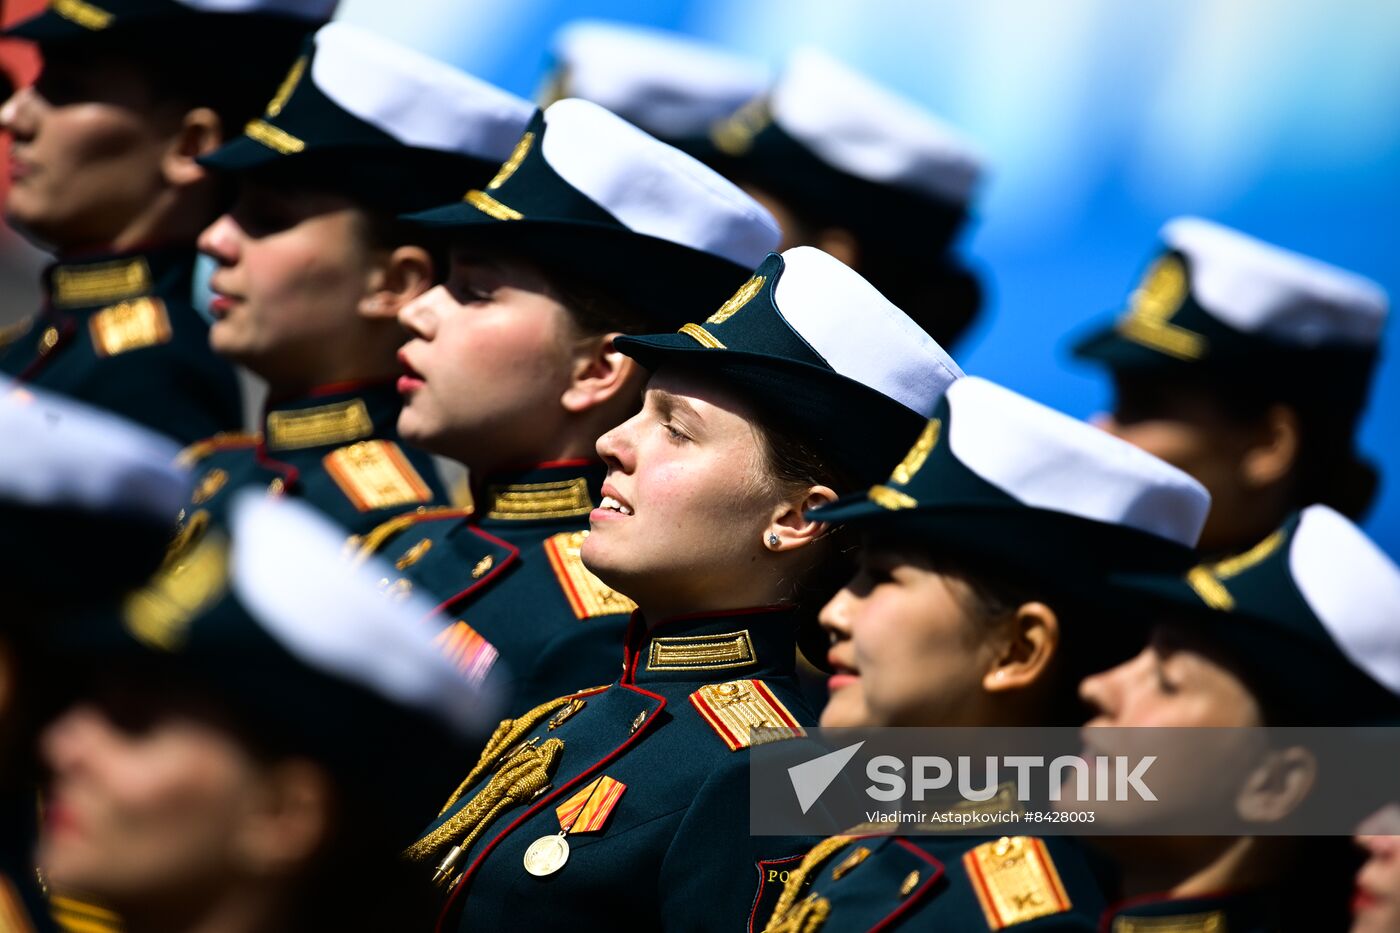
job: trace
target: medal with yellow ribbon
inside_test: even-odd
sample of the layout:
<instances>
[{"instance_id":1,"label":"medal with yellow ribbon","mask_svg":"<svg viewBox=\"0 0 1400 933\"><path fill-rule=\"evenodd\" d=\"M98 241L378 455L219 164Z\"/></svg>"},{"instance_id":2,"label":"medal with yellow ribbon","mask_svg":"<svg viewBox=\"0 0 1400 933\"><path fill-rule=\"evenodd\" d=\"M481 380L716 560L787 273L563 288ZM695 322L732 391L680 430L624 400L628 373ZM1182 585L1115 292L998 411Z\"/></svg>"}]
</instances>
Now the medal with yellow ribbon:
<instances>
[{"instance_id":1,"label":"medal with yellow ribbon","mask_svg":"<svg viewBox=\"0 0 1400 933\"><path fill-rule=\"evenodd\" d=\"M626 788L625 784L606 776L600 776L557 807L555 812L561 827L558 833L546 835L534 841L526 850L523 861L526 871L537 877L545 877L559 871L567 862L570 852L567 836L571 833L591 832L601 830Z\"/></svg>"}]
</instances>

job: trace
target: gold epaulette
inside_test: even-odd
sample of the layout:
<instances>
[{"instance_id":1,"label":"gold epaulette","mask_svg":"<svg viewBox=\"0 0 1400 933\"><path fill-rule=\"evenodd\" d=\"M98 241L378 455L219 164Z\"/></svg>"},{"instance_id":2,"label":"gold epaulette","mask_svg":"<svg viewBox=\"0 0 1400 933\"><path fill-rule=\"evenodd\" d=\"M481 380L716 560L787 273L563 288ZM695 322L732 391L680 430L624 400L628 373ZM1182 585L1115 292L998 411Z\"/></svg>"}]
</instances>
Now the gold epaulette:
<instances>
[{"instance_id":1,"label":"gold epaulette","mask_svg":"<svg viewBox=\"0 0 1400 933\"><path fill-rule=\"evenodd\" d=\"M359 512L424 503L432 500L433 492L397 444L391 441L379 439L362 441L332 451L322 458L322 463L328 474Z\"/></svg>"},{"instance_id":2,"label":"gold epaulette","mask_svg":"<svg viewBox=\"0 0 1400 933\"><path fill-rule=\"evenodd\" d=\"M106 307L92 315L89 321L89 331L96 356L111 357L134 350L169 343L173 336L172 326L164 303L161 299L153 297L139 297Z\"/></svg>"},{"instance_id":3,"label":"gold epaulette","mask_svg":"<svg viewBox=\"0 0 1400 933\"><path fill-rule=\"evenodd\" d=\"M243 432L223 432L208 438L192 443L180 451L176 459L178 465L188 467L197 463L216 451L238 447L255 446L259 440L259 434Z\"/></svg>"},{"instance_id":4,"label":"gold epaulette","mask_svg":"<svg viewBox=\"0 0 1400 933\"><path fill-rule=\"evenodd\" d=\"M605 615L630 614L637 606L631 599L609 587L596 577L583 563L580 554L582 545L588 534L587 530L555 534L544 541L544 549L561 588L575 616L581 620Z\"/></svg>"},{"instance_id":5,"label":"gold epaulette","mask_svg":"<svg viewBox=\"0 0 1400 933\"><path fill-rule=\"evenodd\" d=\"M998 930L1038 918L1068 911L1072 904L1042 839L1017 835L978 845L963 855L963 864L991 930Z\"/></svg>"},{"instance_id":6,"label":"gold epaulette","mask_svg":"<svg viewBox=\"0 0 1400 933\"><path fill-rule=\"evenodd\" d=\"M746 748L753 744L763 744L806 735L805 730L762 680L742 679L723 683L706 685L690 694L690 701L705 721L727 745L732 752Z\"/></svg>"},{"instance_id":7,"label":"gold epaulette","mask_svg":"<svg viewBox=\"0 0 1400 933\"><path fill-rule=\"evenodd\" d=\"M355 563L361 563L381 549L389 540L402 531L421 521L451 518L468 518L473 514L473 510L454 507L421 507L414 510L391 518L379 524L362 537L350 539L355 547Z\"/></svg>"}]
</instances>

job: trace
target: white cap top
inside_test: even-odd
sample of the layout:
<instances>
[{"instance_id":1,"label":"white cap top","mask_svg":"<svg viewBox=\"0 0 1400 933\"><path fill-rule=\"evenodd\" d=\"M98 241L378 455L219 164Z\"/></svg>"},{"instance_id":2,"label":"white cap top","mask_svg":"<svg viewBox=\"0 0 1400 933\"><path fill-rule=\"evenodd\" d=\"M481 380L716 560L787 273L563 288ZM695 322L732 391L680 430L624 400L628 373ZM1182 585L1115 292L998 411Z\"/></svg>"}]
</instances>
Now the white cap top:
<instances>
[{"instance_id":1,"label":"white cap top","mask_svg":"<svg viewBox=\"0 0 1400 933\"><path fill-rule=\"evenodd\" d=\"M958 381L946 392L950 413L948 440L951 453L975 474L1026 505L1144 531L1189 547L1195 547L1210 505L1210 495L1194 478L1149 454L1094 427L981 378L968 377Z\"/></svg>"},{"instance_id":2,"label":"white cap top","mask_svg":"<svg viewBox=\"0 0 1400 933\"><path fill-rule=\"evenodd\" d=\"M962 135L913 102L895 94L818 49L805 48L793 53L772 91L769 106L775 123L835 169L867 180L913 190L960 205L968 203L983 172L983 159Z\"/></svg>"},{"instance_id":3,"label":"white cap top","mask_svg":"<svg viewBox=\"0 0 1400 933\"><path fill-rule=\"evenodd\" d=\"M314 22L328 20L336 9L338 0L175 0L199 12L212 13L278 14Z\"/></svg>"},{"instance_id":4,"label":"white cap top","mask_svg":"<svg viewBox=\"0 0 1400 933\"><path fill-rule=\"evenodd\" d=\"M1376 344L1389 310L1386 292L1374 281L1303 255L1288 251L1203 219L1189 217L1172 220L1163 227L1160 236L1165 245L1181 252L1189 261L1191 290L1198 303L1208 312L1234 329L1306 346L1329 343Z\"/></svg>"},{"instance_id":5,"label":"white cap top","mask_svg":"<svg viewBox=\"0 0 1400 933\"><path fill-rule=\"evenodd\" d=\"M306 504L243 491L236 499L231 509L233 591L255 619L274 639L304 664L358 684L398 704L427 712L465 734L489 725L497 706L433 644L439 628L427 620L433 606L416 598L396 602L384 598L375 581L393 571L374 562L356 567L343 558L344 532Z\"/></svg>"},{"instance_id":6,"label":"white cap top","mask_svg":"<svg viewBox=\"0 0 1400 933\"><path fill-rule=\"evenodd\" d=\"M527 101L407 47L388 41L361 27L337 21L317 30L311 76L317 88L341 108L407 145L460 153L487 161L502 161L508 157L535 110Z\"/></svg>"},{"instance_id":7,"label":"white cap top","mask_svg":"<svg viewBox=\"0 0 1400 933\"><path fill-rule=\"evenodd\" d=\"M664 138L705 135L712 123L727 116L766 89L771 76L768 67L759 61L672 33L644 27L589 20L570 23L556 36L554 52L563 80L563 95L593 101L651 133Z\"/></svg>"},{"instance_id":8,"label":"white cap top","mask_svg":"<svg viewBox=\"0 0 1400 933\"><path fill-rule=\"evenodd\" d=\"M743 266L756 267L781 239L777 222L761 205L699 161L649 135L593 102L568 98L551 105L544 113L546 126L540 154L559 176L634 231L726 258Z\"/></svg>"},{"instance_id":9,"label":"white cap top","mask_svg":"<svg viewBox=\"0 0 1400 933\"><path fill-rule=\"evenodd\" d=\"M1345 655L1357 666L1394 693L1400 694L1400 568L1349 520L1326 506L1314 505L1303 510L1291 542L1288 568L1302 597Z\"/></svg>"},{"instance_id":10,"label":"white cap top","mask_svg":"<svg viewBox=\"0 0 1400 933\"><path fill-rule=\"evenodd\" d=\"M798 246L783 252L784 268L774 289L774 300L780 315L837 373L871 387L927 418L948 387L964 373L943 348L863 277L827 253L810 246Z\"/></svg>"},{"instance_id":11,"label":"white cap top","mask_svg":"<svg viewBox=\"0 0 1400 933\"><path fill-rule=\"evenodd\" d=\"M98 513L121 512L170 523L188 500L190 478L186 470L173 465L179 449L171 440L110 413L33 389L0 387L0 485L0 499L36 507L75 508Z\"/></svg>"}]
</instances>

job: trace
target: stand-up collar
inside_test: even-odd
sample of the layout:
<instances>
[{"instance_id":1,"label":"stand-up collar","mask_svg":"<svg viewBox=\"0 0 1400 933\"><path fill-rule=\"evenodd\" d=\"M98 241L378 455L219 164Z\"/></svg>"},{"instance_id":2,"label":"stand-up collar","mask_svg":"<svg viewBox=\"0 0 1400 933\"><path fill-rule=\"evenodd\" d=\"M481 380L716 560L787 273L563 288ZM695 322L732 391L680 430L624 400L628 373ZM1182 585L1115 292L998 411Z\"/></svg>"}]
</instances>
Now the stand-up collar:
<instances>
[{"instance_id":1,"label":"stand-up collar","mask_svg":"<svg viewBox=\"0 0 1400 933\"><path fill-rule=\"evenodd\" d=\"M552 462L491 474L480 485L477 501L479 524L485 526L526 522L551 522L584 520L601 499L601 486L606 473L606 467L599 461L579 459Z\"/></svg>"},{"instance_id":2,"label":"stand-up collar","mask_svg":"<svg viewBox=\"0 0 1400 933\"><path fill-rule=\"evenodd\" d=\"M648 627L640 612L634 613L628 633L623 680L640 685L670 680L701 683L792 674L795 668L796 636L801 614L791 606L775 606L682 616L669 619Z\"/></svg>"},{"instance_id":3,"label":"stand-up collar","mask_svg":"<svg viewBox=\"0 0 1400 933\"><path fill-rule=\"evenodd\" d=\"M126 252L87 253L65 257L47 267L43 277L46 302L50 308L68 311L103 307L152 294L173 294L190 291L195 249L187 245Z\"/></svg>"},{"instance_id":4,"label":"stand-up collar","mask_svg":"<svg viewBox=\"0 0 1400 933\"><path fill-rule=\"evenodd\" d=\"M268 453L341 445L371 437L393 435L403 401L390 380L356 383L343 383L322 387L302 396L269 400L263 416L263 446Z\"/></svg>"}]
</instances>

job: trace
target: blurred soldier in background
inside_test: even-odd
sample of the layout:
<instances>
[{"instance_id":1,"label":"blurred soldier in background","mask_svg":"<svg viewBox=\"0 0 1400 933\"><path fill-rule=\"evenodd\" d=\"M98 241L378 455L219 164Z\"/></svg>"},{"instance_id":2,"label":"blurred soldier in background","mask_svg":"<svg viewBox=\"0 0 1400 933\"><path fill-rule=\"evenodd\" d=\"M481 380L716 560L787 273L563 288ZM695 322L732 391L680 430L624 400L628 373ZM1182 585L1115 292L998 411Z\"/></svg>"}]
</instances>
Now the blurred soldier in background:
<instances>
[{"instance_id":1,"label":"blurred soldier in background","mask_svg":"<svg viewBox=\"0 0 1400 933\"><path fill-rule=\"evenodd\" d=\"M234 371L207 348L208 325L192 306L195 237L222 207L220 187L198 160L239 129L271 95L305 34L332 13L335 0L249 0L232 13L218 0L64 0L7 30L6 35L36 41L43 53L44 67L35 85L18 90L0 109L0 123L11 136L11 185L4 209L10 223L59 256L45 276L46 301L39 315L0 336L0 372L111 410L186 442L241 425L241 403Z\"/></svg>"},{"instance_id":2,"label":"blurred soldier in background","mask_svg":"<svg viewBox=\"0 0 1400 933\"><path fill-rule=\"evenodd\" d=\"M964 267L953 246L969 217L973 196L984 171L981 158L961 135L914 103L895 94L815 48L796 51L770 91L711 127L709 156L720 171L737 181L775 214L784 230L784 247L800 244L817 246L857 270L914 319L941 345L952 347L968 329L982 305L982 288L973 273Z\"/></svg>"},{"instance_id":3,"label":"blurred soldier in background","mask_svg":"<svg viewBox=\"0 0 1400 933\"><path fill-rule=\"evenodd\" d=\"M143 582L160 564L170 533L170 514L188 494L186 472L172 465L175 447L169 440L109 414L44 393L23 390L0 397L0 569L7 605L0 619L0 931L51 930L47 907L37 886L33 857L38 806L34 739L52 690L67 674L54 664L46 647L65 637L75 617ZM76 919L91 909L57 896L54 909L59 920Z\"/></svg>"},{"instance_id":4,"label":"blurred soldier in background","mask_svg":"<svg viewBox=\"0 0 1400 933\"><path fill-rule=\"evenodd\" d=\"M595 102L659 139L686 149L707 138L710 126L762 93L770 85L771 71L764 63L679 34L626 24L584 20L571 23L555 36L552 52L552 67L539 94L542 107L562 98L575 97Z\"/></svg>"},{"instance_id":5,"label":"blurred soldier in background","mask_svg":"<svg viewBox=\"0 0 1400 933\"><path fill-rule=\"evenodd\" d=\"M67 630L53 651L76 673L68 706L42 731L41 754L51 776L38 860L52 882L86 891L116 909L130 933L219 930L232 933L314 930L382 931L428 929L435 899L396 855L446 774L422 758L422 751L477 744L495 707L437 651L422 603L389 604L377 596L374 566L354 571L343 560L343 532L308 507L245 492L231 510L231 540L221 528L183 537L149 585L128 597L118 614L106 614Z\"/></svg>"},{"instance_id":6,"label":"blurred soldier in background","mask_svg":"<svg viewBox=\"0 0 1400 933\"><path fill-rule=\"evenodd\" d=\"M446 504L446 496L429 455L399 445L398 349L405 339L398 312L444 276L443 260L394 219L398 213L436 205L488 180L508 154L533 111L528 103L425 56L352 25L337 23L322 28L306 47L262 117L249 123L244 134L200 162L237 180L238 194L230 210L200 235L199 247L214 259L211 347L267 380L269 396L258 434L214 436L185 451L199 474L186 519L206 511L217 523L234 490L250 484L305 499L357 534L406 509Z\"/></svg>"},{"instance_id":7,"label":"blurred soldier in background","mask_svg":"<svg viewBox=\"0 0 1400 933\"><path fill-rule=\"evenodd\" d=\"M1325 503L1355 520L1364 514L1377 487L1377 472L1355 452L1355 432L1368 397L1389 302L1381 288L1369 280L1203 220L1182 217L1162 229L1163 250L1130 298L1128 311L1112 326L1097 330L1076 344L1075 355L1107 366L1114 379L1113 411L1099 419L1100 426L1194 475L1212 494L1212 508L1199 546L1208 554L1244 550L1277 528L1289 513L1313 503Z\"/></svg>"}]
</instances>

